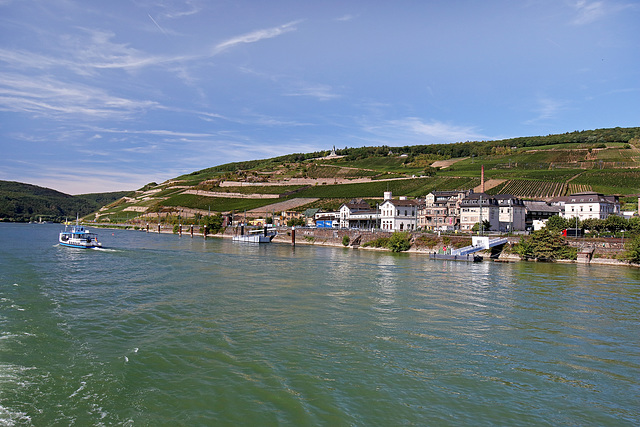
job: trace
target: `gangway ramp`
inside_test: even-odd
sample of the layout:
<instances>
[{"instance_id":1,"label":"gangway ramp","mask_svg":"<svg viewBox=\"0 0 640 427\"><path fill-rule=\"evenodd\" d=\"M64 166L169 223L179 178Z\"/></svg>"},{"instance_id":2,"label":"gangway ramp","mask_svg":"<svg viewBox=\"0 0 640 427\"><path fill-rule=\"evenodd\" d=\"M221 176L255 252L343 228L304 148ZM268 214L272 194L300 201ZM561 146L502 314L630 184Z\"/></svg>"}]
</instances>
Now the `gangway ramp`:
<instances>
[{"instance_id":1,"label":"gangway ramp","mask_svg":"<svg viewBox=\"0 0 640 427\"><path fill-rule=\"evenodd\" d=\"M451 255L461 256L462 255L466 255L491 248L497 246L503 245L507 243L509 239L503 238L492 238L481 236L472 236L472 245L451 251Z\"/></svg>"}]
</instances>

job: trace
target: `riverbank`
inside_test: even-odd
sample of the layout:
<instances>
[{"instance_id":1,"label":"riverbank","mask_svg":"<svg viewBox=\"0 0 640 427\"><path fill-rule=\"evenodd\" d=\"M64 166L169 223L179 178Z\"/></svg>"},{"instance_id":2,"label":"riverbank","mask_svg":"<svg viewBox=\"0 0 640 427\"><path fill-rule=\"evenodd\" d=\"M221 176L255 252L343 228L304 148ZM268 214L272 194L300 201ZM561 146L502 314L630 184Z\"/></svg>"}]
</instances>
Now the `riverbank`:
<instances>
[{"instance_id":1,"label":"riverbank","mask_svg":"<svg viewBox=\"0 0 640 427\"><path fill-rule=\"evenodd\" d=\"M366 250L373 251L388 251L390 249L362 246L366 243L382 237L389 237L394 233L382 231L310 228L304 227L298 227L295 234L295 244L325 246ZM620 239L604 238L597 239L580 239L568 240L568 244L581 250L591 250L592 254L588 262L580 262L576 260L557 260L553 262L618 266L640 268L640 264L633 264L617 258L624 253L624 244ZM405 252L427 256L435 252L443 246L460 245L464 246L470 242L470 236L460 234L436 236L428 233L412 233L413 245ZM152 225L136 228L129 224L106 224L85 224L90 227L124 229L166 234L175 234L185 236L204 237L199 226L184 226L176 232L173 225ZM518 255L505 250L497 252L495 250L478 252L484 259L499 262L538 262L534 260L523 260ZM278 234L273 241L279 243L292 244L291 233L291 227L278 227ZM239 227L226 227L222 233L210 234L205 237L226 238L231 238L241 231ZM437 240L438 245L428 247L416 245L421 235ZM508 236L508 245L514 245L520 241L520 236ZM342 241L346 235L349 240L349 244L345 246Z\"/></svg>"}]
</instances>

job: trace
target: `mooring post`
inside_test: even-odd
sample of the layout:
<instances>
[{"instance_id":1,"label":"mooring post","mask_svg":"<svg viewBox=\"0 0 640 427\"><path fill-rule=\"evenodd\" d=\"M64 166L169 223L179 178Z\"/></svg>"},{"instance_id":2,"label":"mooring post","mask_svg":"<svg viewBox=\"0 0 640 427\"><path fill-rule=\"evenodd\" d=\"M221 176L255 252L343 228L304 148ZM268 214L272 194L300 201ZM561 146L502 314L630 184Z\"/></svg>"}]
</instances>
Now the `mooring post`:
<instances>
[{"instance_id":1,"label":"mooring post","mask_svg":"<svg viewBox=\"0 0 640 427\"><path fill-rule=\"evenodd\" d=\"M183 235L182 234L182 224L179 224L179 236Z\"/></svg>"},{"instance_id":2,"label":"mooring post","mask_svg":"<svg viewBox=\"0 0 640 427\"><path fill-rule=\"evenodd\" d=\"M295 226L293 226L291 230L291 243L295 248Z\"/></svg>"},{"instance_id":3,"label":"mooring post","mask_svg":"<svg viewBox=\"0 0 640 427\"><path fill-rule=\"evenodd\" d=\"M190 225L190 232L191 238L193 238L194 230L194 225Z\"/></svg>"},{"instance_id":4,"label":"mooring post","mask_svg":"<svg viewBox=\"0 0 640 427\"><path fill-rule=\"evenodd\" d=\"M161 226L159 221L158 226L158 233L162 232L161 231Z\"/></svg>"}]
</instances>

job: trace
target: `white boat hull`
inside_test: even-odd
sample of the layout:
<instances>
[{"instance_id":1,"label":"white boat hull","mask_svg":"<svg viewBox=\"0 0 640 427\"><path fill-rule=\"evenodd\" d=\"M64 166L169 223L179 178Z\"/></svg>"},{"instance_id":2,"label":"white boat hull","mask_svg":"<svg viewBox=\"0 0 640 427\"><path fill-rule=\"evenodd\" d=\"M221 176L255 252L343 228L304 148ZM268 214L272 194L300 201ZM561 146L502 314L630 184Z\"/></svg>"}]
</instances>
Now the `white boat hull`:
<instances>
[{"instance_id":1,"label":"white boat hull","mask_svg":"<svg viewBox=\"0 0 640 427\"><path fill-rule=\"evenodd\" d=\"M97 235L88 231L81 225L74 225L69 232L66 227L64 231L60 232L59 237L59 244L62 246L84 249L97 248L101 248L102 244L97 239Z\"/></svg>"},{"instance_id":2,"label":"white boat hull","mask_svg":"<svg viewBox=\"0 0 640 427\"><path fill-rule=\"evenodd\" d=\"M250 234L248 235L243 235L233 236L233 241L252 243L267 243L271 242L275 235L269 235L265 236L262 234Z\"/></svg>"}]
</instances>

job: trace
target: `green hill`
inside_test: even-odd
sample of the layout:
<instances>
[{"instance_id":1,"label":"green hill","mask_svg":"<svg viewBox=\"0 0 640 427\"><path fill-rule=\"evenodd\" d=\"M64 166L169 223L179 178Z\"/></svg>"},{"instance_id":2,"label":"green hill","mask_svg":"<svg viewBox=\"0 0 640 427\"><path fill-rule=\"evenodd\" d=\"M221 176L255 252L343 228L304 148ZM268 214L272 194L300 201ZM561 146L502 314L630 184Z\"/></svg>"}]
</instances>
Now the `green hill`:
<instances>
[{"instance_id":1,"label":"green hill","mask_svg":"<svg viewBox=\"0 0 640 427\"><path fill-rule=\"evenodd\" d=\"M268 207L277 202L288 201L288 209L302 210L312 207L334 209L350 198L365 198L374 204L388 189L396 196L419 197L435 190L469 189L479 185L482 165L485 170L485 179L497 185L487 190L490 194L509 193L522 198L543 200L586 190L618 195L631 205L638 199L632 196L640 193L640 127L591 130L554 135L497 140L397 147L382 146L338 149L335 156L329 156L329 152L299 153L267 159L225 164L193 172L159 184L152 183L103 209L96 217L101 220L122 221L138 216L152 219L157 217L178 219L210 212L248 211L254 209L268 211L281 209L281 204Z\"/></svg>"},{"instance_id":2,"label":"green hill","mask_svg":"<svg viewBox=\"0 0 640 427\"><path fill-rule=\"evenodd\" d=\"M28 221L33 220L62 221L66 218L75 218L76 214L83 216L95 211L105 205L121 198L130 192L97 193L73 196L50 189L23 183L7 181L0 181L0 220L7 221Z\"/></svg>"}]
</instances>

